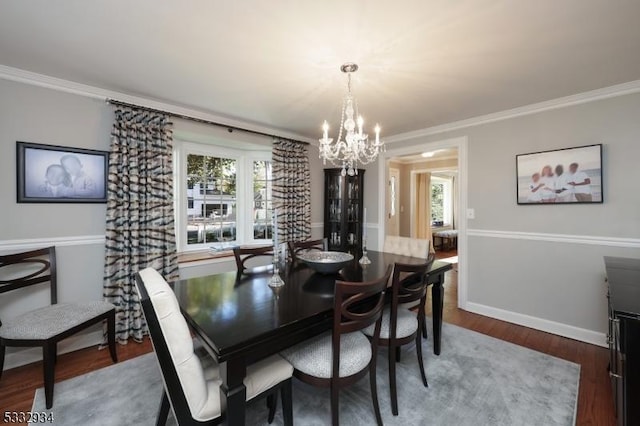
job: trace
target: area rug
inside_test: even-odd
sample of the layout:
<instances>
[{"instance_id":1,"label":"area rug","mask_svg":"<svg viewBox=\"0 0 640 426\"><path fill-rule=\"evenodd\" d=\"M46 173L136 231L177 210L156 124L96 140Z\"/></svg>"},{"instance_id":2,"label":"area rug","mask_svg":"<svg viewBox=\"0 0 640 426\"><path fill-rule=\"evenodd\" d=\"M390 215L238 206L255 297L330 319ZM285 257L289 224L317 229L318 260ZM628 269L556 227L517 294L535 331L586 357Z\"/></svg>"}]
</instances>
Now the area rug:
<instances>
[{"instance_id":1,"label":"area rug","mask_svg":"<svg viewBox=\"0 0 640 426\"><path fill-rule=\"evenodd\" d=\"M393 416L390 408L386 350L380 350L377 378L379 399L384 423L388 425L537 425L574 425L580 372L579 365L448 324L444 324L441 356L433 356L431 339L423 343L429 387L425 389L421 382L414 346L405 346L397 369L399 416ZM90 425L94 426L154 425L162 389L161 380L154 353L111 366L56 384L52 413L55 425ZM304 426L330 424L329 391L302 384L294 379L293 402L295 423ZM375 424L368 380L367 376L355 385L340 393L340 423L349 426ZM267 411L264 399L248 403L246 425L267 424ZM45 412L44 392L42 388L35 393L33 411ZM282 424L281 403L274 424ZM168 424L174 425L175 421L171 415Z\"/></svg>"}]
</instances>

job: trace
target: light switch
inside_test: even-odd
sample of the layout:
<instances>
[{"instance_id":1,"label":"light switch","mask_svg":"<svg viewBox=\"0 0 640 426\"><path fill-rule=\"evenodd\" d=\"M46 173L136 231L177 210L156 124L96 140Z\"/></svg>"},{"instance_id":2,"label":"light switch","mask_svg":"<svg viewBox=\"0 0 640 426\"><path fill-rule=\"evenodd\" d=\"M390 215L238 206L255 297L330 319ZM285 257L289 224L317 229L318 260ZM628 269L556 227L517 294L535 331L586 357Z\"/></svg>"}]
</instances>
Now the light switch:
<instances>
[{"instance_id":1,"label":"light switch","mask_svg":"<svg viewBox=\"0 0 640 426\"><path fill-rule=\"evenodd\" d=\"M402 204L400 207L400 213L404 213L404 207Z\"/></svg>"},{"instance_id":2,"label":"light switch","mask_svg":"<svg viewBox=\"0 0 640 426\"><path fill-rule=\"evenodd\" d=\"M467 211L467 218L470 219L475 219L475 210L472 208L468 208Z\"/></svg>"}]
</instances>

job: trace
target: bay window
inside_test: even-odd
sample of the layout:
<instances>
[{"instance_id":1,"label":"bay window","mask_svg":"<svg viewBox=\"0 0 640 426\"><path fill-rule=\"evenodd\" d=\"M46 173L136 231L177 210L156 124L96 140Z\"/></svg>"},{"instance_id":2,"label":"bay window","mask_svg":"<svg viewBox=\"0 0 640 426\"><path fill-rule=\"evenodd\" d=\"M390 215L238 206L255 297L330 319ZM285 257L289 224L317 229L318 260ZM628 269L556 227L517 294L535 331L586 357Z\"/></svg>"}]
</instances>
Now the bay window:
<instances>
[{"instance_id":1,"label":"bay window","mask_svg":"<svg viewBox=\"0 0 640 426\"><path fill-rule=\"evenodd\" d=\"M185 251L207 249L227 249L232 246L239 245L264 244L271 240L272 201L271 190L271 155L270 148L250 149L233 149L221 146L177 141L174 151L174 174L176 229L176 236L179 251Z\"/></svg>"}]
</instances>

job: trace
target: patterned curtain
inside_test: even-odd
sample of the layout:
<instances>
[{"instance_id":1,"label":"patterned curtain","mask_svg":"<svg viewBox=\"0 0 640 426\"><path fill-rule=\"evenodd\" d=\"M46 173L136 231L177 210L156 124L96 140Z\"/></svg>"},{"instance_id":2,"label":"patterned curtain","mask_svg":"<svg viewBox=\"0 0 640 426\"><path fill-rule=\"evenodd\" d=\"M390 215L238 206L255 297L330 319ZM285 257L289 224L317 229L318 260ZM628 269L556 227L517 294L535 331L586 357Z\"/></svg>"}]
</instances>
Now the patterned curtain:
<instances>
[{"instance_id":1,"label":"patterned curtain","mask_svg":"<svg viewBox=\"0 0 640 426\"><path fill-rule=\"evenodd\" d=\"M139 297L135 288L135 273L148 266L155 268L170 282L178 277L178 268L174 227L172 161L172 131L168 116L160 113L117 106L115 113L115 121L113 125L108 177L108 196L106 222L106 254L103 289L105 300L117 306L116 328L118 341L125 345L130 337L139 342L148 331L141 309Z\"/></svg>"},{"instance_id":2,"label":"patterned curtain","mask_svg":"<svg viewBox=\"0 0 640 426\"><path fill-rule=\"evenodd\" d=\"M273 203L278 212L278 226L279 238L281 242L305 240L311 238L310 213L310 201L311 197L309 163L307 145L293 141L281 139L275 139L273 143L272 163L273 173Z\"/></svg>"}]
</instances>

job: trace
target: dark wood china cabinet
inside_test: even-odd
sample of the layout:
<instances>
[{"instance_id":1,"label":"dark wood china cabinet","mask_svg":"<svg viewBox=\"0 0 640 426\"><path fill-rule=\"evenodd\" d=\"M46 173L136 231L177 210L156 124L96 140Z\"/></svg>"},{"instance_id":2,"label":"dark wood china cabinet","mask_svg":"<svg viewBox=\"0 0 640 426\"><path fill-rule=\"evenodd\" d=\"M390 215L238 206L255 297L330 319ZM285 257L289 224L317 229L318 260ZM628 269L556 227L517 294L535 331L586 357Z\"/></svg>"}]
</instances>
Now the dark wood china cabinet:
<instances>
[{"instance_id":1,"label":"dark wood china cabinet","mask_svg":"<svg viewBox=\"0 0 640 426\"><path fill-rule=\"evenodd\" d=\"M328 239L329 250L349 252L355 255L362 248L363 212L363 187L365 170L358 169L358 173L353 176L343 176L341 168L325 169L325 192L324 215L324 236Z\"/></svg>"}]
</instances>

